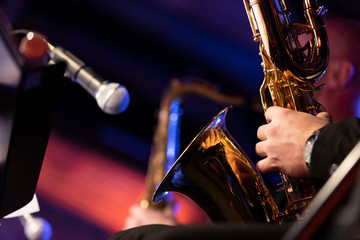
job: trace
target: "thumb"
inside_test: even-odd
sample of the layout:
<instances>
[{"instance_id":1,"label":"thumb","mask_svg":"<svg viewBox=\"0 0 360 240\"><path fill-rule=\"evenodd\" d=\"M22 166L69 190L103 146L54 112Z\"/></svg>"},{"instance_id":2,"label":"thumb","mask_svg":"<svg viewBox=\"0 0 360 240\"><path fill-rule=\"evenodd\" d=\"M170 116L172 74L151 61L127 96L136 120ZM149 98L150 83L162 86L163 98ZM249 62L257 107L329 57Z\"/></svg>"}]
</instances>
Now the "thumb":
<instances>
[{"instance_id":1,"label":"thumb","mask_svg":"<svg viewBox=\"0 0 360 240\"><path fill-rule=\"evenodd\" d=\"M269 165L267 160L265 157L265 159L258 161L256 165L256 169L261 173L268 173L274 171L275 169Z\"/></svg>"}]
</instances>

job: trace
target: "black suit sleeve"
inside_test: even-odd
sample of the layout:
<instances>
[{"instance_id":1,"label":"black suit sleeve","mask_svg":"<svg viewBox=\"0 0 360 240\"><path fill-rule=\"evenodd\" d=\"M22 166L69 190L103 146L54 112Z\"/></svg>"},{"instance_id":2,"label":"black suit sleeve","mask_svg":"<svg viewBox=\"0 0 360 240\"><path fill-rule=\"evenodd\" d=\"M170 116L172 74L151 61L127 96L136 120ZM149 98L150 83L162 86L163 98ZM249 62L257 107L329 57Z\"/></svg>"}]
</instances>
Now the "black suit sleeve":
<instances>
[{"instance_id":1,"label":"black suit sleeve","mask_svg":"<svg viewBox=\"0 0 360 240\"><path fill-rule=\"evenodd\" d=\"M352 118L343 121L334 123L327 125L321 129L318 138L315 143L312 151L311 158L311 165L309 173L309 176L319 187L329 178L333 171L344 159L360 139L360 118Z\"/></svg>"}]
</instances>

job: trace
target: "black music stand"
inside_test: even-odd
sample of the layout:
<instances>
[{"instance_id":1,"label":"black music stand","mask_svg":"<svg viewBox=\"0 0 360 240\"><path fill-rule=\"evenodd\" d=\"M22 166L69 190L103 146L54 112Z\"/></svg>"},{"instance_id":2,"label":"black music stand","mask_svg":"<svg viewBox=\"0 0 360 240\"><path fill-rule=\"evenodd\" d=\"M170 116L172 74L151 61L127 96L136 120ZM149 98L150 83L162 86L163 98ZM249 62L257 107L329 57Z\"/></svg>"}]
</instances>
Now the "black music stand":
<instances>
[{"instance_id":1,"label":"black music stand","mask_svg":"<svg viewBox=\"0 0 360 240\"><path fill-rule=\"evenodd\" d=\"M4 17L0 13L0 117L0 219L24 206L33 199L43 160L45 153L56 103L62 88L65 64L61 63L46 67L40 71L34 72L28 72L24 70L22 59L15 44L8 31Z\"/></svg>"}]
</instances>

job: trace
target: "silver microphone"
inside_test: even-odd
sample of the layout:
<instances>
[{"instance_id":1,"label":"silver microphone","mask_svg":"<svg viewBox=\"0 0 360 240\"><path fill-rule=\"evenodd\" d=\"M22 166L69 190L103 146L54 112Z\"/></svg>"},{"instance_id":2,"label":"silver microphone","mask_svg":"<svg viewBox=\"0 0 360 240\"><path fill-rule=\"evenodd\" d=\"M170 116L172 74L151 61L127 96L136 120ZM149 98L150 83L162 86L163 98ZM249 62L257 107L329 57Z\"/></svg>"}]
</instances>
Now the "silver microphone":
<instances>
[{"instance_id":1,"label":"silver microphone","mask_svg":"<svg viewBox=\"0 0 360 240\"><path fill-rule=\"evenodd\" d=\"M67 51L60 47L55 47L48 42L48 45L50 60L56 63L62 61L66 63L67 65L65 74L75 82L82 86L87 92L95 98L99 106L105 113L112 114L117 114L121 113L126 110L128 106L130 101L130 97L128 92L126 88L118 83L110 82L102 80L96 73L83 62L71 53Z\"/></svg>"}]
</instances>

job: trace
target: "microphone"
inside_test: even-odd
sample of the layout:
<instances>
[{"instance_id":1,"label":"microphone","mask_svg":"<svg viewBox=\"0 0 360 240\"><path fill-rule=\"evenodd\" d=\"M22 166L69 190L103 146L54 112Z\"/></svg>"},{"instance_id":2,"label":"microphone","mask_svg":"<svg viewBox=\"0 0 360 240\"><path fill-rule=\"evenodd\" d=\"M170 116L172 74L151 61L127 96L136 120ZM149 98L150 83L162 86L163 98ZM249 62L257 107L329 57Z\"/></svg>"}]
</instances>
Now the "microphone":
<instances>
[{"instance_id":1,"label":"microphone","mask_svg":"<svg viewBox=\"0 0 360 240\"><path fill-rule=\"evenodd\" d=\"M103 80L90 68L83 62L71 53L67 51L60 47L55 47L47 42L49 51L50 60L56 63L62 61L67 64L66 71L65 75L75 82L82 86L87 92L95 98L100 108L106 113L114 115L124 112L127 108L130 101L130 97L128 92L126 88L118 83L110 82Z\"/></svg>"}]
</instances>

